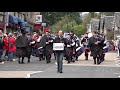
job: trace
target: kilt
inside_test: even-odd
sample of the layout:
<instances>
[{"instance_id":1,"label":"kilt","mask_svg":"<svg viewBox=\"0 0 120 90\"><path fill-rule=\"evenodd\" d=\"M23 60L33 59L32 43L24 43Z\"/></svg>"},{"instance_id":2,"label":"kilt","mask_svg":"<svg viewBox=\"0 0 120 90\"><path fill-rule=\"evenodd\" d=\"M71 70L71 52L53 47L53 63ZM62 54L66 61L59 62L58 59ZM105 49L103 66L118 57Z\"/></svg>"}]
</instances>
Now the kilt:
<instances>
[{"instance_id":1,"label":"kilt","mask_svg":"<svg viewBox=\"0 0 120 90\"><path fill-rule=\"evenodd\" d=\"M86 52L90 52L90 49L88 48L84 48L85 53Z\"/></svg>"},{"instance_id":2,"label":"kilt","mask_svg":"<svg viewBox=\"0 0 120 90\"><path fill-rule=\"evenodd\" d=\"M17 48L16 51L16 56L19 57L25 57L27 53L27 48L23 47L21 48Z\"/></svg>"}]
</instances>

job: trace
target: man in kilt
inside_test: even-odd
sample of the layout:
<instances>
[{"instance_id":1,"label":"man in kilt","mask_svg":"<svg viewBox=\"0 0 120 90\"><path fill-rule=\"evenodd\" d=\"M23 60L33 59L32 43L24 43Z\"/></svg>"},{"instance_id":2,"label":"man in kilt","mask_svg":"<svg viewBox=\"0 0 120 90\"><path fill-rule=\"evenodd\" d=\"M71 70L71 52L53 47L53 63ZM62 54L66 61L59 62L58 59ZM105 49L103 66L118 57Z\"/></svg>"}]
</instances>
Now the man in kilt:
<instances>
[{"instance_id":1,"label":"man in kilt","mask_svg":"<svg viewBox=\"0 0 120 90\"><path fill-rule=\"evenodd\" d=\"M30 62L31 48L32 47L28 45L31 45L28 43L32 40L28 40L28 36L27 38L26 33L24 29L21 30L22 34L21 35L17 37L16 42L16 49L17 47L16 51L16 55L18 58L18 63L20 64L24 64L24 57L28 57L28 62ZM22 57L22 61L21 59Z\"/></svg>"},{"instance_id":2,"label":"man in kilt","mask_svg":"<svg viewBox=\"0 0 120 90\"><path fill-rule=\"evenodd\" d=\"M100 61L101 47L101 40L98 36L98 33L96 32L95 31L93 35L89 40L89 42L90 50L94 60L94 64L98 63L96 64L98 64L102 63Z\"/></svg>"}]
</instances>

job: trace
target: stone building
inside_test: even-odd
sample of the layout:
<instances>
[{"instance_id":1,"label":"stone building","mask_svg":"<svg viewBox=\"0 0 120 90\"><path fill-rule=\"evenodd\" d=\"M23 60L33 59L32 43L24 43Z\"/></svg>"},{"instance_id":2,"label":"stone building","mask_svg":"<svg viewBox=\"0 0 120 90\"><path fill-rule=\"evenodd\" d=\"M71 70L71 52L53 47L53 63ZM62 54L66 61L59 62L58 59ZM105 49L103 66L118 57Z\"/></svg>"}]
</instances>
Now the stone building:
<instances>
[{"instance_id":1,"label":"stone building","mask_svg":"<svg viewBox=\"0 0 120 90\"><path fill-rule=\"evenodd\" d=\"M18 25L17 20L21 22L23 22L26 26L30 27L31 31L34 27L35 21L35 15L40 15L40 12L8 12L9 14L9 20L8 18L9 22L9 26L8 24L7 29L13 29L17 29ZM6 16L5 18L5 12L0 12L0 28L3 28L4 31L3 24L5 24L5 20ZM16 19L16 20L12 20L12 24L10 23L11 21L11 19ZM15 21L16 23L13 22ZM10 17L11 17L11 18L10 19ZM8 30L8 31L9 31L10 30Z\"/></svg>"},{"instance_id":2,"label":"stone building","mask_svg":"<svg viewBox=\"0 0 120 90\"><path fill-rule=\"evenodd\" d=\"M115 12L114 17L115 15L114 22L114 27L113 25L114 29L114 38L117 38L115 37L120 36L120 12Z\"/></svg>"},{"instance_id":3,"label":"stone building","mask_svg":"<svg viewBox=\"0 0 120 90\"><path fill-rule=\"evenodd\" d=\"M93 32L94 31L98 31L99 25L99 19L92 19L91 22L91 31Z\"/></svg>"}]
</instances>

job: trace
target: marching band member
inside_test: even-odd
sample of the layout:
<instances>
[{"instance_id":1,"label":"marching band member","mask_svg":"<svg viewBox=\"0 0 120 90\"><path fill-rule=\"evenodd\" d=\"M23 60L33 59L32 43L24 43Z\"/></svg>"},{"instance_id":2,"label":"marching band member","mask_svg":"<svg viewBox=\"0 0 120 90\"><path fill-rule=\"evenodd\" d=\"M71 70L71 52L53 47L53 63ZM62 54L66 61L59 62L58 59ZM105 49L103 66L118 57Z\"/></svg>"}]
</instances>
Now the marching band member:
<instances>
[{"instance_id":1,"label":"marching band member","mask_svg":"<svg viewBox=\"0 0 120 90\"><path fill-rule=\"evenodd\" d=\"M86 33L82 39L81 41L81 45L82 43L85 49L85 60L88 60L89 52L89 48L88 44L89 40L88 33Z\"/></svg>"}]
</instances>

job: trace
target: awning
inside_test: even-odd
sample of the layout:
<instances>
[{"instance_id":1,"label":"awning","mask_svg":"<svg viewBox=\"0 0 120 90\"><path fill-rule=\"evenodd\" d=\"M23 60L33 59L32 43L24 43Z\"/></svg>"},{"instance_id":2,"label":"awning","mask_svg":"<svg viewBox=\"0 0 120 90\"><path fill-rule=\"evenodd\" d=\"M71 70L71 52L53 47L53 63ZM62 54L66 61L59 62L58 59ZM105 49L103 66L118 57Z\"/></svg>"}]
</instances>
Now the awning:
<instances>
[{"instance_id":1,"label":"awning","mask_svg":"<svg viewBox=\"0 0 120 90\"><path fill-rule=\"evenodd\" d=\"M49 31L49 27L44 27L44 32Z\"/></svg>"},{"instance_id":2,"label":"awning","mask_svg":"<svg viewBox=\"0 0 120 90\"><path fill-rule=\"evenodd\" d=\"M40 29L42 27L41 24L34 24L34 28L36 29Z\"/></svg>"},{"instance_id":3,"label":"awning","mask_svg":"<svg viewBox=\"0 0 120 90\"><path fill-rule=\"evenodd\" d=\"M5 23L4 22L0 22L0 29L3 30L5 25Z\"/></svg>"},{"instance_id":4,"label":"awning","mask_svg":"<svg viewBox=\"0 0 120 90\"><path fill-rule=\"evenodd\" d=\"M13 16L9 15L9 23L18 24L18 18L15 16Z\"/></svg>"},{"instance_id":5,"label":"awning","mask_svg":"<svg viewBox=\"0 0 120 90\"><path fill-rule=\"evenodd\" d=\"M18 18L18 21L21 26L24 27L26 26L25 21L21 20L23 19Z\"/></svg>"}]
</instances>

